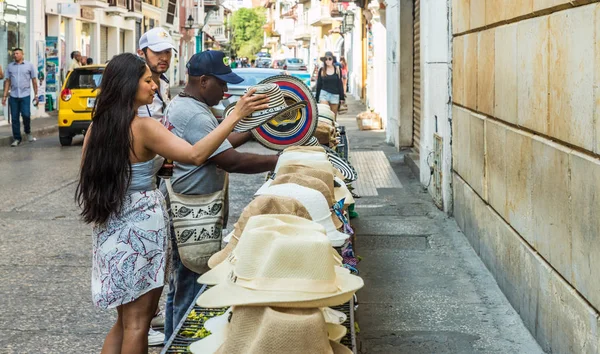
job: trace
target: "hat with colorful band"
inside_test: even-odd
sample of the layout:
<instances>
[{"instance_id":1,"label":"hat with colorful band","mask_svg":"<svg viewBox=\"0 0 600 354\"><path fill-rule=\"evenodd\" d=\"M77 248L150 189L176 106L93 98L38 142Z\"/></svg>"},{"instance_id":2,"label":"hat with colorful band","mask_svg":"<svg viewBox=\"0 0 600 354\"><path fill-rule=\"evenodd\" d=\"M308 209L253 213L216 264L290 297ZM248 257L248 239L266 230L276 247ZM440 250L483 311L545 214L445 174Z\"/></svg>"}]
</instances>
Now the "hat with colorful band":
<instances>
[{"instance_id":1,"label":"hat with colorful band","mask_svg":"<svg viewBox=\"0 0 600 354\"><path fill-rule=\"evenodd\" d=\"M306 101L301 101L288 105L283 95L279 86L275 84L261 84L250 87L245 91L247 92L251 89L256 89L255 94L261 94L269 97L268 108L263 110L254 111L250 116L244 118L235 126L234 131L239 132L244 132L249 131L269 121L273 121L273 124L279 124L288 120L292 117L297 116L299 110L306 106ZM234 109L237 102L234 102L226 107L223 113L224 117L228 116Z\"/></svg>"},{"instance_id":2,"label":"hat with colorful band","mask_svg":"<svg viewBox=\"0 0 600 354\"><path fill-rule=\"evenodd\" d=\"M305 101L306 106L289 115L288 119L270 120L251 131L256 140L268 148L276 150L282 150L290 146L303 145L309 141L312 136L317 125L318 118L317 107L317 103L310 90L303 81L295 77L288 75L280 75L270 77L260 82L259 84L273 83L279 86L287 104L292 105L299 102Z\"/></svg>"}]
</instances>

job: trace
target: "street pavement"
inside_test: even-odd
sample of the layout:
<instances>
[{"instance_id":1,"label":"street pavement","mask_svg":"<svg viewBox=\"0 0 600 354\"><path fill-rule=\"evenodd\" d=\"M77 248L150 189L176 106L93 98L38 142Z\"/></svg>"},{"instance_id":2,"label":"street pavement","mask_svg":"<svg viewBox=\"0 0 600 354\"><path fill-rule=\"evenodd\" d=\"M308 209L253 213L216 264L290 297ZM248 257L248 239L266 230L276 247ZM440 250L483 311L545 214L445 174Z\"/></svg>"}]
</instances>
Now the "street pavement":
<instances>
[{"instance_id":1,"label":"street pavement","mask_svg":"<svg viewBox=\"0 0 600 354\"><path fill-rule=\"evenodd\" d=\"M383 132L357 130L354 116L364 108L359 102L350 101L348 113L340 117L339 122L347 127L353 156L364 180L356 185L367 194L357 200L358 219L353 220L357 233L356 253L364 259L358 266L366 285L358 294L357 320L360 329L358 346L361 353L542 353L540 349L457 227L455 221L437 209L405 163L404 154L385 144ZM75 138L72 147L61 147L54 133L39 138L36 143L24 143L16 149L0 145L0 291L0 353L99 353L104 338L115 318L115 312L96 309L92 304L90 292L91 256L91 226L83 224L78 217L79 210L74 201L82 138ZM231 205L230 228L264 179L263 175L231 175ZM250 142L239 150L268 154L273 152ZM361 158L362 152L386 158L376 166Z\"/></svg>"}]
</instances>

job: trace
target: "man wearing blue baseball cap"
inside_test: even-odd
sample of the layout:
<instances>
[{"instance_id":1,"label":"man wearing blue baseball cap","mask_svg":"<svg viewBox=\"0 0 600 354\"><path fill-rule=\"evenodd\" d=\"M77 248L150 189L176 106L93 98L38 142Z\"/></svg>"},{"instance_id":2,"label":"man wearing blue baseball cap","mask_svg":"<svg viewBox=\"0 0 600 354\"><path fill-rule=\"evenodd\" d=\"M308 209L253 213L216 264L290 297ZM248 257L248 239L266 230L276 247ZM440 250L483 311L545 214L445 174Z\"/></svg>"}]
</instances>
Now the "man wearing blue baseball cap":
<instances>
[{"instance_id":1,"label":"man wearing blue baseball cap","mask_svg":"<svg viewBox=\"0 0 600 354\"><path fill-rule=\"evenodd\" d=\"M206 263L210 256L220 250L221 242L221 229L226 225L228 212L227 191L228 185L226 177L228 173L254 174L273 170L277 164L278 155L262 155L238 152L234 149L251 139L251 133L232 133L214 153L206 163L201 166L196 166L176 163L170 182L175 193L193 196L196 201L205 197L212 198L217 192L225 199L225 206L221 215L222 219L213 214L195 218L194 222L201 223L206 230L214 230L212 234L198 235L196 241L201 241L203 249L199 254L206 257ZM188 74L188 82L184 90L172 100L165 113L164 125L176 135L192 144L202 139L219 125L210 108L220 103L227 89L227 84L239 84L244 79L232 72L224 53L217 51L205 51L194 55L187 64ZM173 260L166 306L165 335L169 338L202 287L196 282L200 274L187 268L182 264L175 240L171 239ZM253 100L258 96L252 96L255 90L250 90L241 100ZM208 265L201 265L203 272L209 270ZM171 235L175 235L174 228Z\"/></svg>"}]
</instances>

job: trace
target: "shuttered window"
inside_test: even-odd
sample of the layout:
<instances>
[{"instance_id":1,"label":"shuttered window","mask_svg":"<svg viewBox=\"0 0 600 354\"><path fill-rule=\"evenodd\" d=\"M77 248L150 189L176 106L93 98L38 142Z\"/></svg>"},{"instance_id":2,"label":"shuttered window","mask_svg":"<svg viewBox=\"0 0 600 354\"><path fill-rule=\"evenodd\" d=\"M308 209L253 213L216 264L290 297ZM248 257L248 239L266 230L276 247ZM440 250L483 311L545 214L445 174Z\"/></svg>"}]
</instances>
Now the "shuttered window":
<instances>
[{"instance_id":1,"label":"shuttered window","mask_svg":"<svg viewBox=\"0 0 600 354\"><path fill-rule=\"evenodd\" d=\"M100 31L100 63L105 63L108 59L107 55L108 51L108 28L103 26L101 26Z\"/></svg>"},{"instance_id":2,"label":"shuttered window","mask_svg":"<svg viewBox=\"0 0 600 354\"><path fill-rule=\"evenodd\" d=\"M416 153L420 155L421 123L421 84L420 37L420 0L414 0L414 10L413 31L414 35L413 46L414 53L413 54L413 148Z\"/></svg>"}]
</instances>

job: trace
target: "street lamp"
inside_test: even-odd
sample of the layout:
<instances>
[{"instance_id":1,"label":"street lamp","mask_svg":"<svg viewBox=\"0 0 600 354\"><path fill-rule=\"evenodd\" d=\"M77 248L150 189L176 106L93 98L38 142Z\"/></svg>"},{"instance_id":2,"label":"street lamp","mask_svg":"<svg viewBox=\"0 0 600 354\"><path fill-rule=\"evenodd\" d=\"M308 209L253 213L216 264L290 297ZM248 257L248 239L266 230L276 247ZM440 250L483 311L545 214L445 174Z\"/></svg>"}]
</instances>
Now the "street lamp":
<instances>
[{"instance_id":1,"label":"street lamp","mask_svg":"<svg viewBox=\"0 0 600 354\"><path fill-rule=\"evenodd\" d=\"M349 11L344 14L344 16L343 23L346 31L348 32L352 31L352 30L354 26L354 18L355 16L353 12L351 11Z\"/></svg>"},{"instance_id":2,"label":"street lamp","mask_svg":"<svg viewBox=\"0 0 600 354\"><path fill-rule=\"evenodd\" d=\"M187 30L193 29L195 21L192 16L191 14L190 14L185 22L185 24L184 28Z\"/></svg>"}]
</instances>

